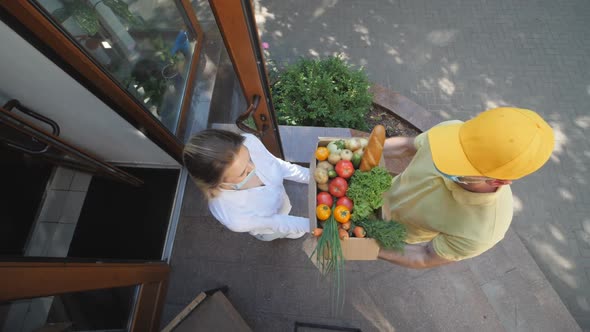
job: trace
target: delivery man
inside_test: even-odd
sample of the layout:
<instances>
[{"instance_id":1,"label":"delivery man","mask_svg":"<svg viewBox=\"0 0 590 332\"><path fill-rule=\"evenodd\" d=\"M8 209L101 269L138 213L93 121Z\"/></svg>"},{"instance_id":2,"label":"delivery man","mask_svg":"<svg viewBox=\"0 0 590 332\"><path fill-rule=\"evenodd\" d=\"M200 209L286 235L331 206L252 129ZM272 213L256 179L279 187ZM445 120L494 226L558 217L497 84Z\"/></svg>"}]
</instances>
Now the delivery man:
<instances>
[{"instance_id":1,"label":"delivery man","mask_svg":"<svg viewBox=\"0 0 590 332\"><path fill-rule=\"evenodd\" d=\"M467 122L455 121L444 122L414 138L402 137L387 138L384 145L385 158L413 156L412 161L402 173L394 178L391 189L385 193L389 206L387 218L401 222L407 226L406 246L403 252L381 249L378 257L395 264L417 269L434 267L477 256L490 249L503 238L510 225L513 214L513 201L510 186L512 182L536 171L548 160L554 147L554 136L552 128L536 113L525 109L503 107L485 111Z\"/></svg>"}]
</instances>

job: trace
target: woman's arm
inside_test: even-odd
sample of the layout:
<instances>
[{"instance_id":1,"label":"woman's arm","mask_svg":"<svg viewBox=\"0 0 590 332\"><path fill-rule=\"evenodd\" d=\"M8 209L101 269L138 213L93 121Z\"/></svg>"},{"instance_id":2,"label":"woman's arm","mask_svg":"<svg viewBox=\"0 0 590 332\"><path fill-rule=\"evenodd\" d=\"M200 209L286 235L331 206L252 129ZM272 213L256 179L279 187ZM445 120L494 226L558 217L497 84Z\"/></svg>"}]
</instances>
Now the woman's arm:
<instances>
[{"instance_id":1,"label":"woman's arm","mask_svg":"<svg viewBox=\"0 0 590 332\"><path fill-rule=\"evenodd\" d=\"M276 214L269 216L258 216L252 215L246 211L239 211L223 204L211 203L209 206L211 212L215 218L229 229L235 232L250 232L258 230L266 230L270 229L274 232L291 233L310 232L310 224L308 218L280 214Z\"/></svg>"},{"instance_id":2,"label":"woman's arm","mask_svg":"<svg viewBox=\"0 0 590 332\"><path fill-rule=\"evenodd\" d=\"M280 159L275 157L281 169L282 174L284 179L306 184L309 183L310 174L309 169Z\"/></svg>"}]
</instances>

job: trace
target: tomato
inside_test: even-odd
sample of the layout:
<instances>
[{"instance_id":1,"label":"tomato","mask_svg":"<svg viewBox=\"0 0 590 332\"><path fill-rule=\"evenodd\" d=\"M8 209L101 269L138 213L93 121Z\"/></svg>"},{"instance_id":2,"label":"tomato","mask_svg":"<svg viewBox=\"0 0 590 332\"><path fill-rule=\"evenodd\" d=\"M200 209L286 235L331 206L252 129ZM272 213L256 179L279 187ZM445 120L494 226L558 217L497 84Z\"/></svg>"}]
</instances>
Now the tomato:
<instances>
[{"instance_id":1,"label":"tomato","mask_svg":"<svg viewBox=\"0 0 590 332\"><path fill-rule=\"evenodd\" d=\"M353 165L351 161L347 160L341 160L336 164L335 169L336 173L341 177L345 179L346 179L350 178L353 174L355 170Z\"/></svg>"},{"instance_id":2,"label":"tomato","mask_svg":"<svg viewBox=\"0 0 590 332\"><path fill-rule=\"evenodd\" d=\"M327 160L330 153L330 151L325 147L318 147L316 150L315 155L317 160L322 161Z\"/></svg>"},{"instance_id":3,"label":"tomato","mask_svg":"<svg viewBox=\"0 0 590 332\"><path fill-rule=\"evenodd\" d=\"M348 184L344 178L340 177L336 177L329 182L329 191L333 196L338 197L344 197L348 188Z\"/></svg>"},{"instance_id":4,"label":"tomato","mask_svg":"<svg viewBox=\"0 0 590 332\"><path fill-rule=\"evenodd\" d=\"M321 204L317 206L316 211L316 215L319 220L326 220L330 217L331 213L331 209L328 205L322 204Z\"/></svg>"},{"instance_id":5,"label":"tomato","mask_svg":"<svg viewBox=\"0 0 590 332\"><path fill-rule=\"evenodd\" d=\"M340 223L345 224L343 223L347 223L350 219L350 213L349 209L345 206L337 206L334 210L334 219Z\"/></svg>"},{"instance_id":6,"label":"tomato","mask_svg":"<svg viewBox=\"0 0 590 332\"><path fill-rule=\"evenodd\" d=\"M317 195L317 205L324 204L331 207L333 204L333 199L331 195L329 193L325 192L322 192Z\"/></svg>"},{"instance_id":7,"label":"tomato","mask_svg":"<svg viewBox=\"0 0 590 332\"><path fill-rule=\"evenodd\" d=\"M353 201L349 198L345 196L340 198L339 198L336 203L337 207L339 205L346 206L351 212L353 209Z\"/></svg>"}]
</instances>

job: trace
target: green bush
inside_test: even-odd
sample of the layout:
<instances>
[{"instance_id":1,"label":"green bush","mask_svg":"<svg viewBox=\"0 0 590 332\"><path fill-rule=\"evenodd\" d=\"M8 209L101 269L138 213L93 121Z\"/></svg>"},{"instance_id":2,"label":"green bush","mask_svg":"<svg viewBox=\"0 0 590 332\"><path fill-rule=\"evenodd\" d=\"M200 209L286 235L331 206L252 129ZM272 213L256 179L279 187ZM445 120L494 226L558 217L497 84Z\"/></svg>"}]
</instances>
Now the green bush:
<instances>
[{"instance_id":1,"label":"green bush","mask_svg":"<svg viewBox=\"0 0 590 332\"><path fill-rule=\"evenodd\" d=\"M330 57L319 60L301 59L276 74L272 90L273 100L279 123L285 125L290 125L351 128L361 130L368 129L363 117L368 113L371 106L372 96L368 90L370 85L366 75L361 69L356 70L349 66L339 57Z\"/></svg>"}]
</instances>

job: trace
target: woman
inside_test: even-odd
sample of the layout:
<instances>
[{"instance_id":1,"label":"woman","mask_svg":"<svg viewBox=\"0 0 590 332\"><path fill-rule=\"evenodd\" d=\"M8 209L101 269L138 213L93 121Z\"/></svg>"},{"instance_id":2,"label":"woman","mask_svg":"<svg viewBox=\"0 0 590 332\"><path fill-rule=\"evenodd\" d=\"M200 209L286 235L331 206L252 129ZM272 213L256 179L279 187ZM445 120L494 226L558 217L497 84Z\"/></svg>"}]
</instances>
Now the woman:
<instances>
[{"instance_id":1,"label":"woman","mask_svg":"<svg viewBox=\"0 0 590 332\"><path fill-rule=\"evenodd\" d=\"M256 137L250 134L238 134L224 130L208 129L193 136L185 146L183 156L185 166L198 186L208 198L209 208L215 218L231 230L237 232L248 232L259 240L270 241L279 238L297 239L309 231L309 219L288 215L292 207L283 185L283 179L304 183L309 182L309 169L286 162L273 156Z\"/></svg>"}]
</instances>

